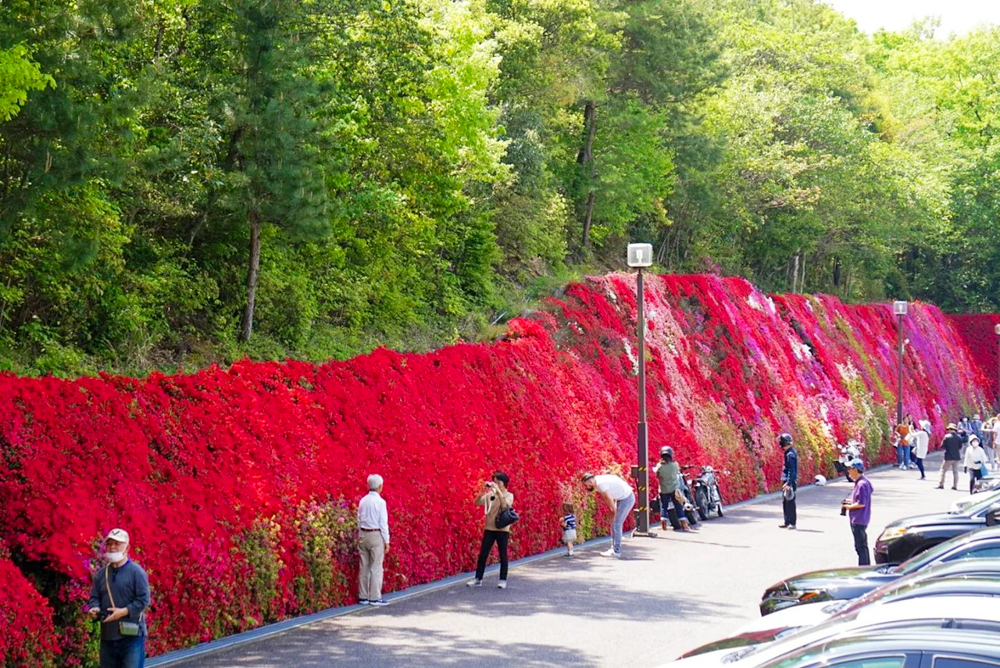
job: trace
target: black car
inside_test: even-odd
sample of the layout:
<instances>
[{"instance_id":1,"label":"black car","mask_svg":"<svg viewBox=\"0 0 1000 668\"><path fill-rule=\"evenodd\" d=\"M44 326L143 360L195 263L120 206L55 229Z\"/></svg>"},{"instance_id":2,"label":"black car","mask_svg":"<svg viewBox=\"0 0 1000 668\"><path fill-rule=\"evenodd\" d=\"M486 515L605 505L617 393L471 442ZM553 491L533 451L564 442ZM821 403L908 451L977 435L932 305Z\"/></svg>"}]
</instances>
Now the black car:
<instances>
[{"instance_id":1,"label":"black car","mask_svg":"<svg viewBox=\"0 0 1000 668\"><path fill-rule=\"evenodd\" d=\"M850 634L821 641L761 664L756 668L804 668L836 666L891 668L987 668L1000 666L1000 628L995 624L986 624L981 628L952 628L899 630Z\"/></svg>"},{"instance_id":2,"label":"black car","mask_svg":"<svg viewBox=\"0 0 1000 668\"><path fill-rule=\"evenodd\" d=\"M778 610L803 603L850 599L863 595L880 586L932 564L945 563L960 559L1000 558L1000 525L976 531L972 531L940 544L897 566L857 567L809 572L786 579L766 589L760 604L761 615L766 615Z\"/></svg>"},{"instance_id":3,"label":"black car","mask_svg":"<svg viewBox=\"0 0 1000 668\"><path fill-rule=\"evenodd\" d=\"M898 564L942 542L977 529L997 524L1000 519L1000 492L992 492L979 501L959 511L916 516L897 520L886 527L876 541L874 549L875 563L880 564Z\"/></svg>"}]
</instances>

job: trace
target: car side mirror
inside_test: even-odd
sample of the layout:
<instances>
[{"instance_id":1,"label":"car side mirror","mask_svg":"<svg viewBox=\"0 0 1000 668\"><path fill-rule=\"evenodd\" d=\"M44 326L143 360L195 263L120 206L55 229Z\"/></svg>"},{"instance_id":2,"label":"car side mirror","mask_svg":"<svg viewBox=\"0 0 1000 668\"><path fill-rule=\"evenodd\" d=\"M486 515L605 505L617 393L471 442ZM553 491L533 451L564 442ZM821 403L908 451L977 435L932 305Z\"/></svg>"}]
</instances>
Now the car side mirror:
<instances>
[{"instance_id":1,"label":"car side mirror","mask_svg":"<svg viewBox=\"0 0 1000 668\"><path fill-rule=\"evenodd\" d=\"M995 504L987 510L985 518L987 526L995 526L1000 524L1000 504Z\"/></svg>"}]
</instances>

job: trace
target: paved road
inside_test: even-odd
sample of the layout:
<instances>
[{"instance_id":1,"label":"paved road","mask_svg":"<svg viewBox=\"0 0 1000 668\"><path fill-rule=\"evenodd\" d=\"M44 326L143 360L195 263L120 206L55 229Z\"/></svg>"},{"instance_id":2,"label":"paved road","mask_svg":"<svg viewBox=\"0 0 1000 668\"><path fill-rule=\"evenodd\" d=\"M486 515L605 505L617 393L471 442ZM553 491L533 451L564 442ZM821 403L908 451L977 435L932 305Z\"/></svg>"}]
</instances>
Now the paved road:
<instances>
[{"instance_id":1,"label":"paved road","mask_svg":"<svg viewBox=\"0 0 1000 668\"><path fill-rule=\"evenodd\" d=\"M512 569L507 590L498 590L489 574L482 589L472 589L460 584L401 601L386 608L369 609L286 632L278 636L183 663L187 667L246 666L541 666L564 665L589 666L656 665L696 646L728 634L758 616L756 605L764 588L784 576L812 569L856 564L848 522L839 515L839 500L850 492L843 478L826 486L802 489L799 498L799 531L780 530L780 499L768 499L734 508L723 518L706 522L697 534L666 533L657 538L635 538L625 541L621 562L600 557L597 549L581 550L573 560L557 557ZM921 482L916 471L883 470L870 473L875 492L870 539L871 545L885 524L899 517L946 509L962 492L935 489L940 453L930 463L927 480Z\"/></svg>"}]
</instances>

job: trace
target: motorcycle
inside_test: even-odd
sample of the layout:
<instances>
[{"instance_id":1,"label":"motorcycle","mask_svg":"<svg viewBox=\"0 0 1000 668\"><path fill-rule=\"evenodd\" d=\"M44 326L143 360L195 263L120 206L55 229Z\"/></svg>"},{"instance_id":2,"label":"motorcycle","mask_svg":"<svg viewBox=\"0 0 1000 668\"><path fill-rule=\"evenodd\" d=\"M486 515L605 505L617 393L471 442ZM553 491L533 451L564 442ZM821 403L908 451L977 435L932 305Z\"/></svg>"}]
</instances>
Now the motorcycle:
<instances>
[{"instance_id":1,"label":"motorcycle","mask_svg":"<svg viewBox=\"0 0 1000 668\"><path fill-rule=\"evenodd\" d=\"M681 467L683 471L687 469L700 468L699 474L692 479L688 479L682 474L685 484L689 491L688 498L692 500L700 520L707 520L711 512L716 512L718 517L724 517L723 500L714 467L708 465L699 467L689 465Z\"/></svg>"},{"instance_id":2,"label":"motorcycle","mask_svg":"<svg viewBox=\"0 0 1000 668\"><path fill-rule=\"evenodd\" d=\"M838 459L834 462L834 466L838 474L844 475L846 480L850 483L850 479L847 472L847 464L854 459L861 459L861 448L862 444L854 439L849 439L845 445L838 445L839 453Z\"/></svg>"}]
</instances>

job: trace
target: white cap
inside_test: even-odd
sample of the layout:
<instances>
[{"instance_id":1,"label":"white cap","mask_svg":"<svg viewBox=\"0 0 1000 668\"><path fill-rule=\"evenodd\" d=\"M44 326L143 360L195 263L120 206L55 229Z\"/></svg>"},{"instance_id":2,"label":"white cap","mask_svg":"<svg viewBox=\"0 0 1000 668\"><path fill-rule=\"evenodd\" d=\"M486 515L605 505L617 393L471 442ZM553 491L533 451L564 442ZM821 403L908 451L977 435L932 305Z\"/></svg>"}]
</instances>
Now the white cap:
<instances>
[{"instance_id":1,"label":"white cap","mask_svg":"<svg viewBox=\"0 0 1000 668\"><path fill-rule=\"evenodd\" d=\"M128 533L124 530L119 528L115 528L110 531L106 537L106 540L112 540L123 543L128 544L129 542L129 537Z\"/></svg>"}]
</instances>

